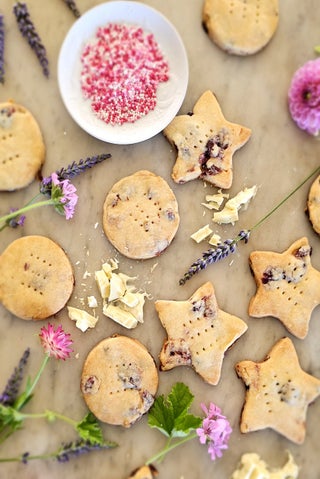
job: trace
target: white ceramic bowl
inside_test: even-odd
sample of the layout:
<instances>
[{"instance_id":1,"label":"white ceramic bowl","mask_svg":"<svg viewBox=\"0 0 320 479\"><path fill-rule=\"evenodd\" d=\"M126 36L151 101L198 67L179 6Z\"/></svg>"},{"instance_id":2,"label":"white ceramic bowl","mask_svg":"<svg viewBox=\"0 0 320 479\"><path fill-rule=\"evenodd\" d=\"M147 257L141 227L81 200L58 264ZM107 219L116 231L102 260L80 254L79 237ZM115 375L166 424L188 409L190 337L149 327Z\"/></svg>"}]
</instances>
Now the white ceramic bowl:
<instances>
[{"instance_id":1,"label":"white ceramic bowl","mask_svg":"<svg viewBox=\"0 0 320 479\"><path fill-rule=\"evenodd\" d=\"M178 112L184 99L187 89L189 73L187 55L182 40L173 25L160 13L154 9L139 2L116 0L101 4L89 10L76 21L67 34L63 42L58 59L58 82L62 99L70 115L81 128L94 137L106 142L116 144L131 144L140 142L150 138L160 132L168 125ZM161 51L169 65L169 80L159 84L157 91L157 103L156 108L143 117L133 123L113 126L102 121L92 112L89 99L85 100L82 93L80 81L81 67L81 55L84 45L95 36L97 29L108 23L124 23L142 27L145 32L152 33Z\"/></svg>"}]
</instances>

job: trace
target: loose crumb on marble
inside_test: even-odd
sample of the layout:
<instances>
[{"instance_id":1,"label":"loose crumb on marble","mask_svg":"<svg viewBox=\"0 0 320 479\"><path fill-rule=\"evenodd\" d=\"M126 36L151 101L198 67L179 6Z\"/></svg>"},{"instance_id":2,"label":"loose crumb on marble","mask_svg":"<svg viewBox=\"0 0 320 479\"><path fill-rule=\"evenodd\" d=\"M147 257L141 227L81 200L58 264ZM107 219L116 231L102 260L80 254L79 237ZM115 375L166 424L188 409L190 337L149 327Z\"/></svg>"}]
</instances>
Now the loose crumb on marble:
<instances>
[{"instance_id":1,"label":"loose crumb on marble","mask_svg":"<svg viewBox=\"0 0 320 479\"><path fill-rule=\"evenodd\" d=\"M151 270L151 274L152 273L158 265L158 263L155 263L151 268L150 272Z\"/></svg>"}]
</instances>

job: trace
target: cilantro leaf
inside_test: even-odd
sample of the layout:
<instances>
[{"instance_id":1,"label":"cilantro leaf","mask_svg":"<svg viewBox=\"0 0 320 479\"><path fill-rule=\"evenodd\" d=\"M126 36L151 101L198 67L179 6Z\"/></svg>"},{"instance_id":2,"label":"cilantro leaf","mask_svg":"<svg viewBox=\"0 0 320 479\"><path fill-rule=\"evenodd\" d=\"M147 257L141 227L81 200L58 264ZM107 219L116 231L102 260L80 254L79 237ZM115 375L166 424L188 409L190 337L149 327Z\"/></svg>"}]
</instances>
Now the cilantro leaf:
<instances>
[{"instance_id":1,"label":"cilantro leaf","mask_svg":"<svg viewBox=\"0 0 320 479\"><path fill-rule=\"evenodd\" d=\"M192 430L200 426L202 420L201 418L188 413L190 407L194 398L189 389L184 383L176 383L166 398L162 395L157 397L148 415L148 423L150 427L154 427L160 430L165 435L170 438L187 436L190 432Z\"/></svg>"},{"instance_id":2,"label":"cilantro leaf","mask_svg":"<svg viewBox=\"0 0 320 479\"><path fill-rule=\"evenodd\" d=\"M76 426L76 429L81 439L88 441L93 444L103 444L103 435L102 430L96 418L93 414L89 412Z\"/></svg>"}]
</instances>

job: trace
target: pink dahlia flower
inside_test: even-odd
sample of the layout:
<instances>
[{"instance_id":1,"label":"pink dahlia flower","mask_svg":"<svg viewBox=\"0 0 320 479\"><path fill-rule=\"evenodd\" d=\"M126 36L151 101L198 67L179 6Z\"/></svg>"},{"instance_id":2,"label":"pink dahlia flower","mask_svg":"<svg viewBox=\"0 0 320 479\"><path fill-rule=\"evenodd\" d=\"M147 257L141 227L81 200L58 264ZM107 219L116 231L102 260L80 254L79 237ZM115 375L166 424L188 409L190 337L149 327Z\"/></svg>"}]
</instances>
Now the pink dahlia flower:
<instances>
[{"instance_id":1,"label":"pink dahlia flower","mask_svg":"<svg viewBox=\"0 0 320 479\"><path fill-rule=\"evenodd\" d=\"M317 136L320 131L320 58L308 61L294 73L288 93L289 109L292 117L298 127L312 135Z\"/></svg>"}]
</instances>

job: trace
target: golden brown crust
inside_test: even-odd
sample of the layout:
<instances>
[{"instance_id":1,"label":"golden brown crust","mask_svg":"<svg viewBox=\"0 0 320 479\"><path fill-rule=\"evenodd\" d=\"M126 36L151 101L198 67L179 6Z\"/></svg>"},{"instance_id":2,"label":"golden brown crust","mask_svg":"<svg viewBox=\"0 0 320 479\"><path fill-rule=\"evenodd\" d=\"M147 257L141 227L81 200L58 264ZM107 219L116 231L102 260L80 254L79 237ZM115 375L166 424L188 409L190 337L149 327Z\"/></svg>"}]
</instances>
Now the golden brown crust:
<instances>
[{"instance_id":1,"label":"golden brown crust","mask_svg":"<svg viewBox=\"0 0 320 479\"><path fill-rule=\"evenodd\" d=\"M96 417L103 422L129 427L144 415L153 404L158 385L158 373L154 360L145 347L137 340L124 336L115 335L107 338L98 343L89 353L84 364L81 377L81 390L87 406Z\"/></svg>"},{"instance_id":2,"label":"golden brown crust","mask_svg":"<svg viewBox=\"0 0 320 479\"><path fill-rule=\"evenodd\" d=\"M66 254L58 244L46 237L33 235L20 238L12 242L0 256L0 300L11 313L23 319L31 319L40 320L52 316L64 307L71 295L74 285L74 278L72 266Z\"/></svg>"},{"instance_id":3,"label":"golden brown crust","mask_svg":"<svg viewBox=\"0 0 320 479\"><path fill-rule=\"evenodd\" d=\"M30 184L35 178L45 160L45 146L39 126L32 114L24 107L13 102L0 103L0 191L10 191L23 188Z\"/></svg>"},{"instance_id":4,"label":"golden brown crust","mask_svg":"<svg viewBox=\"0 0 320 479\"><path fill-rule=\"evenodd\" d=\"M213 42L222 49L231 54L240 55L248 55L256 53L268 44L277 29L279 18L279 9L278 0L205 0L202 13L202 21L206 31Z\"/></svg>"},{"instance_id":5,"label":"golden brown crust","mask_svg":"<svg viewBox=\"0 0 320 479\"><path fill-rule=\"evenodd\" d=\"M201 95L194 107L192 115L182 115L176 116L163 132L168 141L177 148L177 157L172 172L172 178L177 183L184 183L199 178L219 188L227 189L231 187L233 176L232 159L235 152L247 142L251 134L251 130L243 126L227 121L224 117L219 104L212 92L208 90Z\"/></svg>"},{"instance_id":6,"label":"golden brown crust","mask_svg":"<svg viewBox=\"0 0 320 479\"><path fill-rule=\"evenodd\" d=\"M315 232L320 235L320 174L312 184L308 194L307 207L307 214Z\"/></svg>"},{"instance_id":7,"label":"golden brown crust","mask_svg":"<svg viewBox=\"0 0 320 479\"><path fill-rule=\"evenodd\" d=\"M238 375L244 382L246 386L246 396L241 418L240 430L244 433L255 431L270 427L293 442L300 444L304 442L306 431L306 417L308 405L320 395L320 379L313 377L302 370L292 341L287 337L277 342L262 362L255 362L247 360L237 363L235 368Z\"/></svg>"},{"instance_id":8,"label":"golden brown crust","mask_svg":"<svg viewBox=\"0 0 320 479\"><path fill-rule=\"evenodd\" d=\"M258 318L272 316L280 320L287 329L292 334L301 339L307 335L312 311L320 302L320 272L312 267L310 258L311 248L307 238L301 238L293 243L287 250L282 253L263 251L255 251L250 254L249 261L256 281L257 289L249 304L249 315Z\"/></svg>"},{"instance_id":9,"label":"golden brown crust","mask_svg":"<svg viewBox=\"0 0 320 479\"><path fill-rule=\"evenodd\" d=\"M208 384L215 385L219 382L224 355L227 350L247 329L246 323L239 318L225 312L218 308L212 283L208 282L202 285L187 301L171 301L159 300L155 302L155 307L158 313L160 320L168 335L163 345L160 355L161 370L166 371L178 366L191 366Z\"/></svg>"},{"instance_id":10,"label":"golden brown crust","mask_svg":"<svg viewBox=\"0 0 320 479\"><path fill-rule=\"evenodd\" d=\"M180 220L176 197L165 180L151 172L143 170L120 180L112 187L105 199L103 210L103 228L108 239L119 252L127 257L135 259L147 259L160 255L171 243L178 229Z\"/></svg>"},{"instance_id":11,"label":"golden brown crust","mask_svg":"<svg viewBox=\"0 0 320 479\"><path fill-rule=\"evenodd\" d=\"M128 479L153 479L158 475L157 471L152 464L149 466L145 465L137 469L132 472Z\"/></svg>"}]
</instances>

